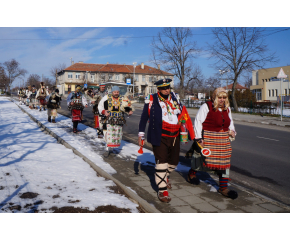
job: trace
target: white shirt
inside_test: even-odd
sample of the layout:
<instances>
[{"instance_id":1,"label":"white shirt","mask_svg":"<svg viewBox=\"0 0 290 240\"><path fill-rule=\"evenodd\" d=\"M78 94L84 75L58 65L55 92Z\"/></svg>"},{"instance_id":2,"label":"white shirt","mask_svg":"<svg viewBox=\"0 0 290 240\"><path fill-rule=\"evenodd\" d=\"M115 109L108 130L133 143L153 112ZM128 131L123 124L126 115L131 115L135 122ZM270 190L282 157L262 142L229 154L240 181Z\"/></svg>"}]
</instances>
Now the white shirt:
<instances>
[{"instance_id":1,"label":"white shirt","mask_svg":"<svg viewBox=\"0 0 290 240\"><path fill-rule=\"evenodd\" d=\"M69 106L71 101L71 99L73 92L72 92L68 95L67 100L67 106ZM83 94L82 95L82 102L83 106L84 106L88 105L87 101Z\"/></svg>"},{"instance_id":2,"label":"white shirt","mask_svg":"<svg viewBox=\"0 0 290 240\"><path fill-rule=\"evenodd\" d=\"M202 124L205 120L209 111L209 109L206 103L204 103L200 108L197 113L196 117L195 118L194 124L195 138L198 139L202 138ZM233 131L235 131L235 127L234 126L232 117L230 108L227 109L229 109L229 113L228 114L231 121L230 124L229 129ZM220 108L217 110L222 111L222 109Z\"/></svg>"},{"instance_id":3,"label":"white shirt","mask_svg":"<svg viewBox=\"0 0 290 240\"><path fill-rule=\"evenodd\" d=\"M166 103L163 102L158 99L160 107L161 107L162 111L162 120L170 124L178 124L178 119L177 114L179 114L181 113L179 109L177 109L173 110L169 105L169 110L171 114L168 113L168 109ZM171 96L170 102L173 106L173 101Z\"/></svg>"}]
</instances>

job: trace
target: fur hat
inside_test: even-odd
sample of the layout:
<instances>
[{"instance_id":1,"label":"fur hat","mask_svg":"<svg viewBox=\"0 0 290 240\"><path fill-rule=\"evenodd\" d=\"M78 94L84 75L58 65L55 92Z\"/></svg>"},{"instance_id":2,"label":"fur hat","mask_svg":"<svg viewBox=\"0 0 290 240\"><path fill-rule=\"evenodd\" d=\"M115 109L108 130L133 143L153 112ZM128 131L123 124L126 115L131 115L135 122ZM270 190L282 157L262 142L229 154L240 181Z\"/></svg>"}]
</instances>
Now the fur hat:
<instances>
[{"instance_id":1,"label":"fur hat","mask_svg":"<svg viewBox=\"0 0 290 240\"><path fill-rule=\"evenodd\" d=\"M115 91L120 91L120 88L117 86L113 86L112 88L112 92Z\"/></svg>"}]
</instances>

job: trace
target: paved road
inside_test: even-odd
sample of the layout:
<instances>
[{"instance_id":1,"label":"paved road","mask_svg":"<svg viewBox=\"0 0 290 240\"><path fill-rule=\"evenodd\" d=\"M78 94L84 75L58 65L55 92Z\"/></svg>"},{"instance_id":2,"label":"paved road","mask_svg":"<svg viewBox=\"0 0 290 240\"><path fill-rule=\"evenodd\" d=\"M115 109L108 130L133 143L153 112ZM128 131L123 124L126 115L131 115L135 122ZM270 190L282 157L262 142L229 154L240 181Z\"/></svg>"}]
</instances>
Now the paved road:
<instances>
[{"instance_id":1,"label":"paved road","mask_svg":"<svg viewBox=\"0 0 290 240\"><path fill-rule=\"evenodd\" d=\"M281 127L264 126L248 123L236 122L235 124L238 134L236 140L232 143L233 153L232 157L231 178L233 183L237 183L243 186L251 189L263 195L268 196L285 204L290 205L290 177L288 171L290 168L290 157L289 139L290 129ZM137 108L133 115L127 118L127 123L124 127L124 135L123 139L132 142L137 142L138 125L142 110ZM93 119L92 108L90 107L83 111L84 119L83 123L87 125L93 126ZM190 148L190 144L181 145L181 161L189 166L190 162L183 157L185 152ZM62 108L59 112L64 115L70 116L66 106L66 101L62 101ZM150 150L152 145L148 144L144 146ZM194 120L193 115L191 120Z\"/></svg>"}]
</instances>

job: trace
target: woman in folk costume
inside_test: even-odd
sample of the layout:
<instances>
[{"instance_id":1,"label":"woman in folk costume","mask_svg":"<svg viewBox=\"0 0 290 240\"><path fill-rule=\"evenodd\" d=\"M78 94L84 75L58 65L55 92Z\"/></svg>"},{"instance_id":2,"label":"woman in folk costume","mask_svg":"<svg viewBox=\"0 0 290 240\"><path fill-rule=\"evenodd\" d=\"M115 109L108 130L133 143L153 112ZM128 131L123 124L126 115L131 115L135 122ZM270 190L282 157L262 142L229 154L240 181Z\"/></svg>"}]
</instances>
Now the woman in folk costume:
<instances>
[{"instance_id":1,"label":"woman in folk costume","mask_svg":"<svg viewBox=\"0 0 290 240\"><path fill-rule=\"evenodd\" d=\"M57 115L57 109L60 108L61 108L60 105L61 98L59 94L59 90L57 89L55 89L54 92L51 93L47 102L47 106L48 122L56 123L55 119Z\"/></svg>"},{"instance_id":2,"label":"woman in folk costume","mask_svg":"<svg viewBox=\"0 0 290 240\"><path fill-rule=\"evenodd\" d=\"M29 99L29 108L32 109L37 109L36 104L36 97L37 91L34 84L33 86L32 84L32 88L29 94L30 94L29 97L30 101Z\"/></svg>"},{"instance_id":3,"label":"woman in folk costume","mask_svg":"<svg viewBox=\"0 0 290 240\"><path fill-rule=\"evenodd\" d=\"M81 91L81 86L79 85L76 86L76 91L69 94L67 98L67 105L72 114L73 130L74 133L77 133L77 127L78 123L82 121L82 112L84 108L84 107L88 107L88 104L86 99L84 95Z\"/></svg>"},{"instance_id":4,"label":"woman in folk costume","mask_svg":"<svg viewBox=\"0 0 290 240\"><path fill-rule=\"evenodd\" d=\"M231 147L230 140L234 139L236 135L232 117L227 93L224 88L217 88L213 93L212 100L205 103L201 106L195 118L194 126L195 136L195 140L191 148L185 156L189 157L193 154L191 162L191 168L188 174L188 181L193 184L199 184L199 180L196 175L196 170L214 171L219 177L219 187L218 192L227 197L234 199L238 197L238 195L236 191L228 189L229 173L232 148ZM201 152L201 149L209 149L210 155L205 157Z\"/></svg>"},{"instance_id":5,"label":"woman in folk costume","mask_svg":"<svg viewBox=\"0 0 290 240\"><path fill-rule=\"evenodd\" d=\"M142 146L147 122L149 120L147 141L152 144L154 156L155 156L155 171L156 169L155 178L156 184L158 187L158 197L160 201L167 203L171 201L168 190L172 188L169 180L169 176L179 163L180 143L180 132L181 122L185 119L189 134L189 138L193 140L194 136L193 127L185 107L181 104L174 93L170 91L170 85L171 79L163 79L154 83L157 87L158 93L152 94L145 102L139 125L139 145Z\"/></svg>"},{"instance_id":6,"label":"woman in folk costume","mask_svg":"<svg viewBox=\"0 0 290 240\"><path fill-rule=\"evenodd\" d=\"M47 103L46 104L45 98L49 95L44 85L44 82L41 82L40 85L41 86L39 90L37 91L36 98L37 99L39 100L39 107L40 105L39 111L41 111L43 107L43 110L46 110L45 107Z\"/></svg>"},{"instance_id":7,"label":"woman in folk costume","mask_svg":"<svg viewBox=\"0 0 290 240\"><path fill-rule=\"evenodd\" d=\"M124 112L132 116L134 109L129 99L125 97L123 99L120 95L120 90L118 86L112 86L112 94L105 95L101 100L98 105L98 109L101 114L105 116L102 120L103 126L104 137L106 144L107 155L111 153L110 152L111 148L117 148L121 145L122 135L122 128L126 121L124 116Z\"/></svg>"}]
</instances>

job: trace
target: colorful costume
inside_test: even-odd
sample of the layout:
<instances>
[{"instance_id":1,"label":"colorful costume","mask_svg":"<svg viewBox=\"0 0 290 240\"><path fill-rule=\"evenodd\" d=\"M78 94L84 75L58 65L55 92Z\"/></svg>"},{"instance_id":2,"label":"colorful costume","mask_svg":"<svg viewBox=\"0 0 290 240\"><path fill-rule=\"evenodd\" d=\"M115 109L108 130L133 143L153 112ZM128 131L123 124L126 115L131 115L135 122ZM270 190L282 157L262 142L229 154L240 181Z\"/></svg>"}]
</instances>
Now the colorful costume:
<instances>
[{"instance_id":1,"label":"colorful costume","mask_svg":"<svg viewBox=\"0 0 290 240\"><path fill-rule=\"evenodd\" d=\"M145 133L146 124L149 119L149 125L148 130L147 141L152 144L156 164L155 169L156 170L155 177L156 184L158 187L158 198L164 202L168 202L172 199L168 195L167 189L171 187L169 180L170 173L175 169L179 162L180 142L180 120L183 119L182 112L186 112L186 108L182 106L173 92L170 92L169 95L162 95L160 91L152 95L149 98L145 103L139 125L139 137L143 137ZM171 79L164 79L155 83L159 89L167 86L169 90ZM189 122L189 128L192 128L192 124ZM193 139L193 136L189 137Z\"/></svg>"},{"instance_id":2,"label":"colorful costume","mask_svg":"<svg viewBox=\"0 0 290 240\"><path fill-rule=\"evenodd\" d=\"M76 91L69 94L67 98L67 104L68 108L71 112L72 113L73 131L75 134L77 131L77 127L78 123L82 121L82 112L84 108L84 107L88 105L87 101L83 93L81 92L80 91L80 86L78 86Z\"/></svg>"},{"instance_id":3,"label":"colorful costume","mask_svg":"<svg viewBox=\"0 0 290 240\"><path fill-rule=\"evenodd\" d=\"M107 94L109 95L104 96L99 103L98 108L99 112L103 114L101 121L103 125L104 137L108 150L111 148L117 148L121 145L122 135L122 127L126 122L125 118L124 113L128 113L131 111L135 111L130 101L127 97L123 97L119 96L116 98L113 97L112 94ZM108 110L109 116L107 117L104 116L106 110Z\"/></svg>"},{"instance_id":4,"label":"colorful costume","mask_svg":"<svg viewBox=\"0 0 290 240\"><path fill-rule=\"evenodd\" d=\"M208 101L200 107L195 119L194 127L196 140L194 142L191 148L186 154L188 157L192 156L191 164L191 168L188 175L188 182L195 184L199 184L196 174L196 171L208 171L216 173L219 177L220 181L220 187L219 192L226 189L229 178L229 173L232 150L229 137L229 130L235 132L235 130L231 114L231 111L229 107L215 109L214 106L213 101ZM202 139L204 142L203 148L207 148L211 151L210 155L206 157L202 155L200 146L196 143ZM237 197L237 193L231 190L231 191L226 190L227 192L227 197L233 198L233 199ZM217 91L223 92L221 89Z\"/></svg>"},{"instance_id":5,"label":"colorful costume","mask_svg":"<svg viewBox=\"0 0 290 240\"><path fill-rule=\"evenodd\" d=\"M52 93L51 93L48 99L47 103L47 107L48 121L54 123L55 123L55 119L57 115L57 109L62 107L60 107L61 98L59 94L59 90L57 89Z\"/></svg>"},{"instance_id":6,"label":"colorful costume","mask_svg":"<svg viewBox=\"0 0 290 240\"><path fill-rule=\"evenodd\" d=\"M47 110L45 108L45 107L47 104L45 100L45 98L49 95L46 89L45 88L44 83L42 82L40 83L41 87L37 92L36 97L36 99L40 100L39 101L39 111L41 111L43 107L43 110Z\"/></svg>"}]
</instances>

